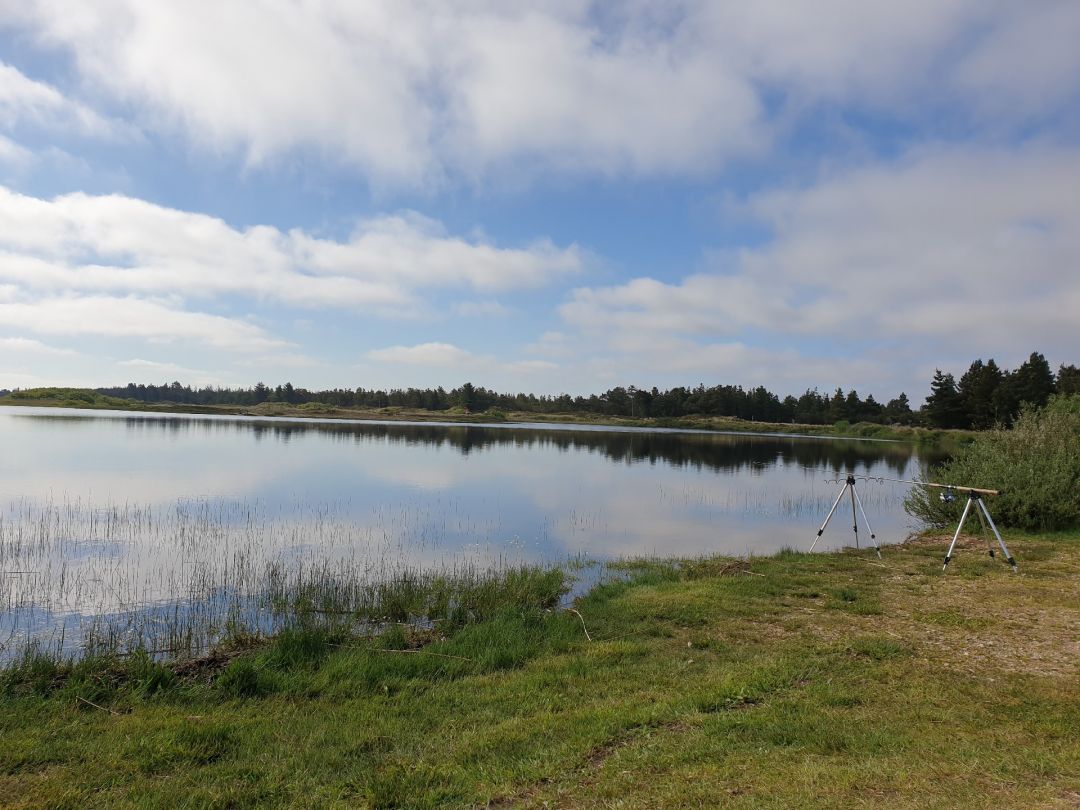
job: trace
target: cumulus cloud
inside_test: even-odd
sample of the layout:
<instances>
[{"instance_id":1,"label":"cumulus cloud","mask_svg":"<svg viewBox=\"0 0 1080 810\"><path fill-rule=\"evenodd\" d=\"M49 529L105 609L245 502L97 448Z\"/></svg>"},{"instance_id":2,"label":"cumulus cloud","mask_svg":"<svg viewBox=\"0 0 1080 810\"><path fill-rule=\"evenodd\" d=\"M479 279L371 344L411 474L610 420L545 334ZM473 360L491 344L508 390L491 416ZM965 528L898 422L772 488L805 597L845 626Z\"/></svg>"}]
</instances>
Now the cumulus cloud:
<instances>
[{"instance_id":1,"label":"cumulus cloud","mask_svg":"<svg viewBox=\"0 0 1080 810\"><path fill-rule=\"evenodd\" d=\"M65 0L36 0L11 7L7 22L32 32L45 45L69 50L81 77L137 111L142 125L162 131L179 131L213 151L238 150L254 165L295 149L312 150L352 165L377 182L421 184L453 172L471 175L533 161L544 167L611 173L695 173L760 149L783 129L778 123L822 104L839 104L904 118L948 111L954 120L1014 129L1058 114L1062 103L1078 95L1074 77L1080 69L1080 5L1065 1L1018 4L1007 0L929 0L888 4L835 0L806 4L696 0L612 4L571 0L534 7L488 1L381 0L359 4L336 0L314 4L267 0L240 5L198 0L175 6L129 0L76 3Z\"/></svg>"},{"instance_id":2,"label":"cumulus cloud","mask_svg":"<svg viewBox=\"0 0 1080 810\"><path fill-rule=\"evenodd\" d=\"M246 363L281 369L314 367L319 361L291 348L293 344L249 320L206 310L243 301L255 306L264 302L286 306L407 316L425 312L429 297L449 289L486 293L536 287L581 271L589 257L574 245L563 248L541 238L521 248L500 247L480 237L463 238L446 232L440 223L408 211L361 221L346 239L336 240L262 225L239 230L215 217L169 208L126 196L76 193L45 200L0 187L0 326L24 334L114 338L199 345L246 355ZM496 301L483 299L458 314L499 313Z\"/></svg>"},{"instance_id":3,"label":"cumulus cloud","mask_svg":"<svg viewBox=\"0 0 1080 810\"><path fill-rule=\"evenodd\" d=\"M1080 196L1080 151L1035 145L1019 150L921 149L892 164L845 171L809 187L774 190L751 195L741 207L773 232L763 247L715 255L712 268L671 284L644 277L611 287L576 289L559 310L564 320L616 356L647 367L693 370L714 374L742 369L747 380L762 362L775 369L807 366L814 354L795 347L818 344L849 347L845 355L864 358L861 367L843 361L849 372L880 378L868 361L878 351L904 356L904 366L931 349L939 360L995 354L1006 363L1018 362L1034 348L1065 360L1080 341ZM779 348L763 352L743 345L744 336L767 332Z\"/></svg>"},{"instance_id":4,"label":"cumulus cloud","mask_svg":"<svg viewBox=\"0 0 1080 810\"><path fill-rule=\"evenodd\" d=\"M506 248L450 235L435 221L410 213L362 221L347 241L319 238L296 229L286 232L264 225L238 231L216 217L172 209L120 195L98 196L74 193L46 201L0 188L0 280L40 294L59 291L153 295L173 294L192 299L239 293L306 306L401 311L418 306L418 291L456 286L485 291L539 286L558 276L579 272L587 258L576 246L561 248L544 239L522 248Z\"/></svg>"}]
</instances>

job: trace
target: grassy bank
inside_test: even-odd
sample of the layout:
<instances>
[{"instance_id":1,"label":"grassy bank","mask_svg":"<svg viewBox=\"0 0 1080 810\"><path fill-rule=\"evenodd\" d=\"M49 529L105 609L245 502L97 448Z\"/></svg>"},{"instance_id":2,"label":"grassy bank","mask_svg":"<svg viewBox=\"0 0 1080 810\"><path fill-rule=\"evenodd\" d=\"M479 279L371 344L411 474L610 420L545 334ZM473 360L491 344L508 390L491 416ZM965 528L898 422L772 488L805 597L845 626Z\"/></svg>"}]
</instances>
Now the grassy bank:
<instances>
[{"instance_id":1,"label":"grassy bank","mask_svg":"<svg viewBox=\"0 0 1080 810\"><path fill-rule=\"evenodd\" d=\"M1006 536L1022 568L1016 576L975 542L960 548L946 576L939 570L947 539L936 537L885 550L882 563L864 553L788 554L745 562L717 559L682 565L648 564L628 570L628 581L600 585L575 604L576 613L550 607L550 588L494 611L426 630L400 625L374 639L311 623L270 642L167 668L139 656L63 670L8 674L0 704L0 805L19 807L145 806L420 807L697 807L1068 807L1080 800L1080 534Z\"/></svg>"},{"instance_id":2,"label":"grassy bank","mask_svg":"<svg viewBox=\"0 0 1080 810\"><path fill-rule=\"evenodd\" d=\"M476 423L542 423L741 432L755 432L893 440L946 445L968 442L977 434L971 431L941 430L906 426L840 422L830 425L761 422L728 417L700 415L636 418L586 413L552 413L487 411L478 413L468 413L456 408L442 411L396 407L358 409L337 407L315 402L298 405L283 403L262 403L256 406L190 405L167 403L151 403L105 396L86 389L42 389L0 397L0 406L58 407L84 409L104 409L156 413L177 413L256 416L290 418L316 417L321 418L392 421Z\"/></svg>"}]
</instances>

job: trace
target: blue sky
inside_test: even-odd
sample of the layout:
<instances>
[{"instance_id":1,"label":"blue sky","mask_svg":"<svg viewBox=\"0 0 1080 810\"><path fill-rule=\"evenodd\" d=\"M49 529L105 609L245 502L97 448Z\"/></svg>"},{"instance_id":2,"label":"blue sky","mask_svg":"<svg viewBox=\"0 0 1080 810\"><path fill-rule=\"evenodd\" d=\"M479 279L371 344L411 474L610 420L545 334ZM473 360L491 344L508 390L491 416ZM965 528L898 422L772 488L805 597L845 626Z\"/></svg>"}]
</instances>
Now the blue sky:
<instances>
[{"instance_id":1,"label":"blue sky","mask_svg":"<svg viewBox=\"0 0 1080 810\"><path fill-rule=\"evenodd\" d=\"M584 393L621 385L764 384L781 394L841 386L886 399L903 390L920 400L936 365L959 373L977 356L1013 367L1037 349L1054 365L1080 359L1080 6L1071 0L793 3L662 0L609 4L567 0L534 5L487 2L187 2L0 2L0 387L171 381L219 385L291 382L308 387L455 386L466 380L502 390Z\"/></svg>"}]
</instances>

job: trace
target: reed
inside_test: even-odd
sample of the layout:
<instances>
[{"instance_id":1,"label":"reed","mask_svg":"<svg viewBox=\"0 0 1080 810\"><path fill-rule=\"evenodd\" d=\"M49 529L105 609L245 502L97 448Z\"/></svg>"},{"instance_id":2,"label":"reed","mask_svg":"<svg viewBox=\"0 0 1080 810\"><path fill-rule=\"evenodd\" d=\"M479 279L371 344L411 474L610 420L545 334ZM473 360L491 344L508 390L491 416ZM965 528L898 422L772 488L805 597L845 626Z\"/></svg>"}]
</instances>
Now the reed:
<instances>
[{"instance_id":1,"label":"reed","mask_svg":"<svg viewBox=\"0 0 1080 810\"><path fill-rule=\"evenodd\" d=\"M352 633L374 633L393 622L467 624L484 620L506 608L554 605L566 589L566 576L560 569L524 565L507 560L438 553L431 543L409 536L409 545L389 540L403 533L382 520L362 524L338 518L329 507L308 508L285 517L257 504L238 501L181 501L163 510L132 504L97 505L85 500L14 503L0 519L0 664L26 672L33 681L52 664L68 671L83 659L148 655L151 659L196 657L215 647L266 638L293 627L319 627ZM416 517L403 511L393 520L408 522Z\"/></svg>"}]
</instances>

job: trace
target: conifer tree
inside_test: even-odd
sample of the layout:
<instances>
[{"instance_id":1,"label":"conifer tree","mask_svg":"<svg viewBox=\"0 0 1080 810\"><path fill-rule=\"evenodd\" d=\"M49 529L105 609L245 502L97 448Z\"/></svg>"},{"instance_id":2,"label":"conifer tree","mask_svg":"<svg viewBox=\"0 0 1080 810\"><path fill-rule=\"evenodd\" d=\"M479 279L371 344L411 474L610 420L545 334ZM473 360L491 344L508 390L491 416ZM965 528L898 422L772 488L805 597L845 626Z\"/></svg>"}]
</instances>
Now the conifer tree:
<instances>
[{"instance_id":1,"label":"conifer tree","mask_svg":"<svg viewBox=\"0 0 1080 810\"><path fill-rule=\"evenodd\" d=\"M989 429L995 425L994 395L1003 378L1002 373L992 358L984 364L981 359L975 360L958 382L958 391L962 400L968 426L978 429Z\"/></svg>"},{"instance_id":2,"label":"conifer tree","mask_svg":"<svg viewBox=\"0 0 1080 810\"><path fill-rule=\"evenodd\" d=\"M1049 398L1055 391L1054 376L1045 357L1040 352L1033 352L1028 359L1016 371L1017 394L1021 403L1029 403L1038 407L1045 405Z\"/></svg>"},{"instance_id":3,"label":"conifer tree","mask_svg":"<svg viewBox=\"0 0 1080 810\"><path fill-rule=\"evenodd\" d=\"M958 391L954 376L937 368L931 386L931 394L927 397L924 410L927 419L932 426L940 428L961 428L965 426L966 420L962 400Z\"/></svg>"},{"instance_id":4,"label":"conifer tree","mask_svg":"<svg viewBox=\"0 0 1080 810\"><path fill-rule=\"evenodd\" d=\"M1080 393L1080 369L1075 365L1067 365L1062 364L1059 368L1056 380L1056 386L1058 394L1075 394Z\"/></svg>"}]
</instances>

